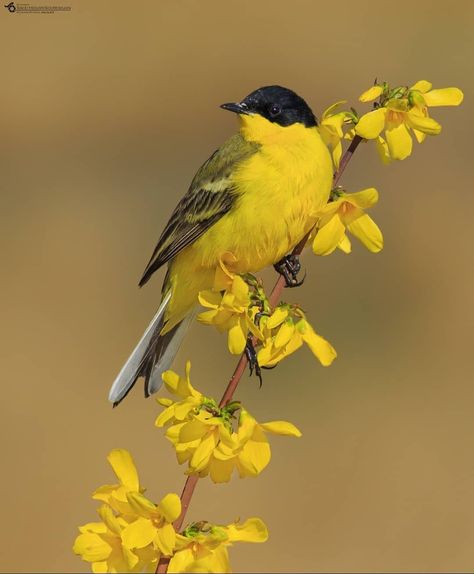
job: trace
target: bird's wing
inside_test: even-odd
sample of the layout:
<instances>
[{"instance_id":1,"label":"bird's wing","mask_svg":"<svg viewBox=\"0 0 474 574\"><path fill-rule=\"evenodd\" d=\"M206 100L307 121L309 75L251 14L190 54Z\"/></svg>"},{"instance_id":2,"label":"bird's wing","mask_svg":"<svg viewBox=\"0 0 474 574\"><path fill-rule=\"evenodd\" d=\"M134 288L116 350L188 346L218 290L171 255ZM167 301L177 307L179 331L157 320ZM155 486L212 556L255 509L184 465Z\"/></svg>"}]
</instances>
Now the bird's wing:
<instances>
[{"instance_id":1,"label":"bird's wing","mask_svg":"<svg viewBox=\"0 0 474 574\"><path fill-rule=\"evenodd\" d=\"M198 239L207 230L231 209L238 197L238 193L232 184L231 177L237 165L257 152L260 146L253 142L247 142L239 133L232 137L209 158L196 173L188 191L178 204L171 216L162 234L140 281L140 286L144 285L155 271L173 258L186 247Z\"/></svg>"}]
</instances>

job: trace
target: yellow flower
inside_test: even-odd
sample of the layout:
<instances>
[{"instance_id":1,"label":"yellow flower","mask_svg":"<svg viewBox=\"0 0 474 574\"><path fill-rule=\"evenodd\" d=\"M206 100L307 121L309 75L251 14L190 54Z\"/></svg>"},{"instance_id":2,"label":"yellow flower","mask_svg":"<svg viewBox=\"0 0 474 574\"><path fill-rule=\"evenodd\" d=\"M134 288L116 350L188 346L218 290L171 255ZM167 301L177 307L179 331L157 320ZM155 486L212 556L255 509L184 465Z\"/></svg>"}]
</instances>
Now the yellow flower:
<instances>
[{"instance_id":1,"label":"yellow flower","mask_svg":"<svg viewBox=\"0 0 474 574\"><path fill-rule=\"evenodd\" d=\"M172 524L181 514L181 501L177 494L171 493L166 495L157 505L141 494L130 492L128 496L129 501L137 516L136 520L127 525L122 534L122 542L124 547L130 550L143 549L150 545L164 555L168 556L172 554L176 543L176 533Z\"/></svg>"},{"instance_id":2,"label":"yellow flower","mask_svg":"<svg viewBox=\"0 0 474 574\"><path fill-rule=\"evenodd\" d=\"M331 253L338 247L346 253L350 252L351 248L350 242L346 235L346 228L353 235L358 238L369 251L375 253L383 249L383 237L381 231L375 223L364 211L377 203L378 199L378 192L373 188L369 188L356 193L348 194L341 192L337 192L337 199L329 203L322 209L317 231L313 243L313 252L318 255L327 255Z\"/></svg>"},{"instance_id":3,"label":"yellow flower","mask_svg":"<svg viewBox=\"0 0 474 574\"><path fill-rule=\"evenodd\" d=\"M342 140L344 136L343 130L342 128L345 123L352 121L352 114L345 111L334 113L335 111L340 105L345 103L345 101L341 101L332 105L323 112L319 127L320 134L323 140L330 150L332 154L333 161L336 168L338 168L342 153Z\"/></svg>"},{"instance_id":4,"label":"yellow flower","mask_svg":"<svg viewBox=\"0 0 474 574\"><path fill-rule=\"evenodd\" d=\"M272 315L268 318L262 318L262 331L265 337L262 348L258 352L257 358L260 366L273 366L294 352L306 343L310 349L323 366L329 366L337 356L336 351L328 341L316 333L305 317L301 309L283 305L276 308Z\"/></svg>"},{"instance_id":5,"label":"yellow flower","mask_svg":"<svg viewBox=\"0 0 474 574\"><path fill-rule=\"evenodd\" d=\"M213 289L200 292L198 298L201 305L209 309L199 314L198 319L201 323L214 326L221 332L228 332L228 349L233 354L241 354L245 348L249 332L258 337L262 337L255 323L255 315L267 304L265 295L256 278L247 273L244 278L231 272L228 267L236 259L230 254L226 254L226 264L220 259L215 276Z\"/></svg>"},{"instance_id":6,"label":"yellow flower","mask_svg":"<svg viewBox=\"0 0 474 574\"><path fill-rule=\"evenodd\" d=\"M250 304L249 290L248 286L240 276L236 275L229 290L222 294L211 291L203 291L199 293L199 301L203 306L212 309L198 315L198 319L201 323L210 325L213 324L221 332L228 331L228 345L229 351L233 354L241 354L246 346L248 332L247 323L248 308Z\"/></svg>"},{"instance_id":7,"label":"yellow flower","mask_svg":"<svg viewBox=\"0 0 474 574\"><path fill-rule=\"evenodd\" d=\"M134 516L134 512L131 508L126 495L131 492L143 492L144 488L140 488L138 474L132 458L129 452L124 449L114 449L109 454L107 458L113 470L119 481L119 484L101 486L93 493L92 498L106 503L114 510L124 515L129 515Z\"/></svg>"},{"instance_id":8,"label":"yellow flower","mask_svg":"<svg viewBox=\"0 0 474 574\"><path fill-rule=\"evenodd\" d=\"M118 572L153 571L161 555L172 556L176 542L176 533L172 524L181 514L181 501L175 493L167 494L157 506L142 494L144 489L139 486L138 475L130 453L123 449L114 449L107 458L119 480L119 484L103 486L94 492L93 497L105 503L97 510L103 522L89 523L79 528L81 534L76 539L73 550L85 560L92 563L93 572Z\"/></svg>"},{"instance_id":9,"label":"yellow flower","mask_svg":"<svg viewBox=\"0 0 474 574\"><path fill-rule=\"evenodd\" d=\"M178 461L181 464L187 461L189 468L188 473L197 474L201 477L207 476L211 471L211 479L215 482L226 482L230 479L233 469L234 448L236 447L232 430L227 423L226 410L216 410L216 416L203 409L196 414L192 414L185 422L175 424L169 427L165 436L171 441L175 448ZM228 460L230 464L225 464Z\"/></svg>"},{"instance_id":10,"label":"yellow flower","mask_svg":"<svg viewBox=\"0 0 474 574\"><path fill-rule=\"evenodd\" d=\"M271 449L265 433L269 433L288 436L301 437L301 432L291 423L284 421L273 421L259 424L246 410L242 409L240 416L239 427L237 434L237 439L239 444L237 460L237 467L241 478L257 476L263 471L270 461L271 457Z\"/></svg>"},{"instance_id":11,"label":"yellow flower","mask_svg":"<svg viewBox=\"0 0 474 574\"><path fill-rule=\"evenodd\" d=\"M392 90L386 85L373 87L362 94L359 99L364 102L374 100L381 97L376 109L362 116L355 127L354 133L365 139L375 139L378 151L385 164L393 160L402 160L409 156L412 151L411 130L420 144L427 135L436 135L440 133L442 127L428 115L428 107L441 106L457 106L463 101L463 92L455 87L450 88L431 90L431 83L423 80L416 83L410 88L397 88ZM385 131L385 140L380 134Z\"/></svg>"},{"instance_id":12,"label":"yellow flower","mask_svg":"<svg viewBox=\"0 0 474 574\"><path fill-rule=\"evenodd\" d=\"M247 542L258 543L265 542L268 538L268 529L262 520L258 518L250 518L241 525L237 522L226 526L211 525L205 522L195 523L186 529L182 535L178 535L177 549L169 564L168 572L173 573L201 572L216 573L229 573L231 570L227 548L235 542Z\"/></svg>"},{"instance_id":13,"label":"yellow flower","mask_svg":"<svg viewBox=\"0 0 474 574\"><path fill-rule=\"evenodd\" d=\"M145 565L136 553L123 545L122 534L128 523L121 517L116 517L110 507L103 505L97 510L103 522L89 523L79 527L80 533L76 539L72 550L84 560L91 563L93 572L137 572L142 571Z\"/></svg>"},{"instance_id":14,"label":"yellow flower","mask_svg":"<svg viewBox=\"0 0 474 574\"><path fill-rule=\"evenodd\" d=\"M182 421L186 419L190 411L194 410L199 408L204 398L202 394L193 388L190 381L190 374L191 364L188 360L185 369L185 378L181 377L173 371L169 370L162 374L162 378L169 392L181 398L181 401L174 401L164 398L158 398L157 402L166 408L158 417L155 422L156 426L161 427L171 421Z\"/></svg>"},{"instance_id":15,"label":"yellow flower","mask_svg":"<svg viewBox=\"0 0 474 574\"><path fill-rule=\"evenodd\" d=\"M169 391L184 398L181 402L158 398L158 402L167 408L157 418L155 423L159 428L168 425L165 435L175 448L178 464L188 463L187 474L196 474L202 477L209 476L214 483L228 482L236 468L240 473L241 477L259 474L270 460L270 448L266 439L256 446L259 441L248 433L250 416L246 411L242 411L237 421L236 413L241 407L240 402L234 401L220 408L214 400L199 393L192 386L189 379L190 366L189 362L186 367L186 380L171 371L166 372L163 376ZM299 436L299 432L291 423L281 422L274 422L259 424L252 418L254 422L252 427L257 435L263 431ZM246 463L249 458L253 461L258 454L259 447L264 464L258 462ZM252 467L250 471L241 471L245 464ZM190 396L196 400L190 407Z\"/></svg>"}]
</instances>

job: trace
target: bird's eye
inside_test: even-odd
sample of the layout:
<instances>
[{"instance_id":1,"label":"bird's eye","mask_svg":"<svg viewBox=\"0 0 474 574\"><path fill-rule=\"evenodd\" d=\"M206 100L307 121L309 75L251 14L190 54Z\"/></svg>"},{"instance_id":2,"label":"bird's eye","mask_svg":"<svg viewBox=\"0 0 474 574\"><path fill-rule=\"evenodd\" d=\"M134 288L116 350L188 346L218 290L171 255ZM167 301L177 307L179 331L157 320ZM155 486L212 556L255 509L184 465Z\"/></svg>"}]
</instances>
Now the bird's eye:
<instances>
[{"instance_id":1,"label":"bird's eye","mask_svg":"<svg viewBox=\"0 0 474 574\"><path fill-rule=\"evenodd\" d=\"M281 106L277 104L272 104L269 109L269 113L271 117L275 117L278 116L281 112Z\"/></svg>"}]
</instances>

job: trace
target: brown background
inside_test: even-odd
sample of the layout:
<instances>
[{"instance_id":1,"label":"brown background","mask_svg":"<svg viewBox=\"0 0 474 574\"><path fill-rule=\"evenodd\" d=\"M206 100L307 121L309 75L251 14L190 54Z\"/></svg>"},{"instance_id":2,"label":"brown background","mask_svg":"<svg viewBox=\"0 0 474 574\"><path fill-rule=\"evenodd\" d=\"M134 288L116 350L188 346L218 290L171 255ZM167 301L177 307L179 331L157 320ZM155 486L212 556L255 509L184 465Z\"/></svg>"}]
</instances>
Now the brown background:
<instances>
[{"instance_id":1,"label":"brown background","mask_svg":"<svg viewBox=\"0 0 474 574\"><path fill-rule=\"evenodd\" d=\"M277 82L299 91L319 114L329 104L345 97L357 106L357 97L376 77L403 84L426 78L439 87L459 85L467 96L462 108L433 110L445 131L415 148L414 157L385 169L370 144L362 147L343 180L350 190L376 185L382 197L373 214L385 234L385 251L374 256L355 244L352 256L337 253L325 259L306 254L306 286L286 297L305 306L315 327L335 345L340 357L330 369L321 368L306 349L266 375L263 389L246 377L238 394L260 420L289 419L304 431L301 440L274 437L272 463L261 477L217 487L204 480L198 487L188 518L224 522L257 514L267 521L272 536L266 544L234 548L233 568L244 571L474 570L474 392L472 382L472 229L471 121L473 3L372 2L247 1L234 2L165 0L133 1L73 2L72 13L13 15L0 6L1 69L0 112L2 299L0 355L2 368L1 570L88 570L70 551L78 525L95 518L91 490L113 479L105 458L113 446L131 449L152 498L180 489L184 479L170 447L152 423L159 409L153 400L143 401L140 387L114 412L106 400L109 385L156 308L163 273L139 292L137 282L159 233L199 165L236 127L235 117L218 109L219 103L240 98L261 85ZM223 338L210 329L195 324L174 366L181 372L188 357L192 360L195 385L218 396L236 360L226 354Z\"/></svg>"}]
</instances>

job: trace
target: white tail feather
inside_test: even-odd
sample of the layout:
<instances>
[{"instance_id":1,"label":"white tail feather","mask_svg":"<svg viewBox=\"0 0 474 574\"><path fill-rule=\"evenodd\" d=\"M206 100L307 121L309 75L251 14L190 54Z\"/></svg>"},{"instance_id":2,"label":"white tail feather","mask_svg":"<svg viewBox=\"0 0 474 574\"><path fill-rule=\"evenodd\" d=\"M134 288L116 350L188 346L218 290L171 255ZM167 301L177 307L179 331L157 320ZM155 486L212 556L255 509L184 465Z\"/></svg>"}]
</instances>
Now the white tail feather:
<instances>
[{"instance_id":1,"label":"white tail feather","mask_svg":"<svg viewBox=\"0 0 474 574\"><path fill-rule=\"evenodd\" d=\"M108 399L113 403L119 402L126 394L135 381L135 376L152 337L159 323L163 316L171 297L171 290L164 297L157 312L130 356L120 371L111 387Z\"/></svg>"},{"instance_id":2,"label":"white tail feather","mask_svg":"<svg viewBox=\"0 0 474 574\"><path fill-rule=\"evenodd\" d=\"M163 382L161 377L162 373L169 369L178 351L182 341L188 329L194 314L190 312L182 321L174 333L172 338L156 365L154 367L148 382L147 390L149 395L157 392L161 387Z\"/></svg>"}]
</instances>

